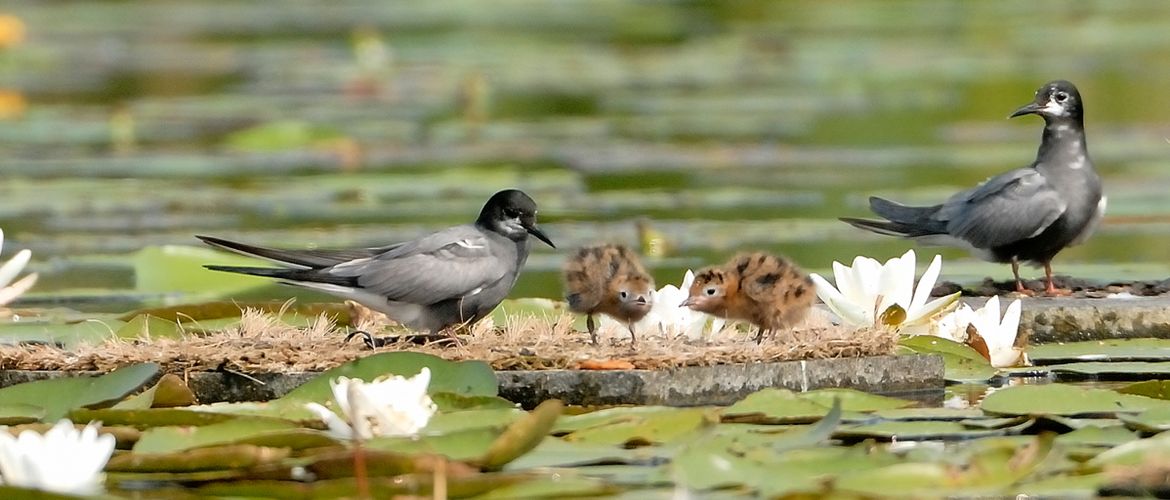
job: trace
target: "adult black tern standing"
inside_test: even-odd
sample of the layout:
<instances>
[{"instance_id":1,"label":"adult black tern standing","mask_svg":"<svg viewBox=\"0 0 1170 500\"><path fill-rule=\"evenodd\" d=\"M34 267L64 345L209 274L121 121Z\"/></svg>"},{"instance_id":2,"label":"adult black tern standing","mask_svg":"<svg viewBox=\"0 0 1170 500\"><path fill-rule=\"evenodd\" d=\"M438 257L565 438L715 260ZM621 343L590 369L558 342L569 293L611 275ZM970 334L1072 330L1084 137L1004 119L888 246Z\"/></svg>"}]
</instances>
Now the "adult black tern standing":
<instances>
[{"instance_id":1,"label":"adult black tern standing","mask_svg":"<svg viewBox=\"0 0 1170 500\"><path fill-rule=\"evenodd\" d=\"M870 197L870 210L887 220L841 218L845 223L877 233L911 238L926 244L956 246L968 249L985 260L1011 263L1018 293L1027 293L1019 277L1019 262L1027 262L1044 266L1046 278L1045 292L1050 295L1066 292L1055 289L1050 261L1065 247L1082 243L1092 234L1107 208L1101 182L1088 155L1083 120L1083 103L1077 88L1070 82L1060 80L1047 83L1037 90L1034 101L1016 110L1008 118L1036 113L1046 121L1036 159L1031 165L990 178L974 188L957 193L941 204L923 207L907 206L876 197Z\"/></svg>"},{"instance_id":2,"label":"adult black tern standing","mask_svg":"<svg viewBox=\"0 0 1170 500\"><path fill-rule=\"evenodd\" d=\"M274 262L283 268L245 267L206 265L207 269L275 278L283 283L318 290L357 302L383 313L411 329L438 332L452 326L473 324L492 311L510 293L529 254L529 234L554 248L554 244L536 225L537 206L523 191L508 189L495 194L486 202L475 223L453 227L410 241L374 248L326 250L283 250L259 247L207 236L196 236L212 246Z\"/></svg>"}]
</instances>

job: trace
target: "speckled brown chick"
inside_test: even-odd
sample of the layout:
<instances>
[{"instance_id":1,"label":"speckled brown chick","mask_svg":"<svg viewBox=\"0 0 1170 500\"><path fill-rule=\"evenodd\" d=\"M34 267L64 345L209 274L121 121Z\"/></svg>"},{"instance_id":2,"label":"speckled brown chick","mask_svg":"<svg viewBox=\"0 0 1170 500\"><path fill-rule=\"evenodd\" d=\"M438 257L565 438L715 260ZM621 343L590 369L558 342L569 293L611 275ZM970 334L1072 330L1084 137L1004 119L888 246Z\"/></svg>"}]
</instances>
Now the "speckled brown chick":
<instances>
[{"instance_id":1,"label":"speckled brown chick","mask_svg":"<svg viewBox=\"0 0 1170 500\"><path fill-rule=\"evenodd\" d=\"M758 252L747 254L740 254L724 265L705 268L697 273L689 291L689 298L681 304L695 310L730 319L747 320L760 328L755 341L761 343L765 332L773 334L777 329L790 327L803 319L811 308L815 296L813 283L807 274L786 258Z\"/></svg>"},{"instance_id":2,"label":"speckled brown chick","mask_svg":"<svg viewBox=\"0 0 1170 500\"><path fill-rule=\"evenodd\" d=\"M576 254L568 258L564 266L565 297L570 309L575 312L587 315L587 325L592 341L596 346L598 340L594 314L605 314L626 323L630 332L632 344L637 343L633 323L645 317L651 308L654 285L653 279L645 270L634 252L622 245L599 245L580 249Z\"/></svg>"}]
</instances>

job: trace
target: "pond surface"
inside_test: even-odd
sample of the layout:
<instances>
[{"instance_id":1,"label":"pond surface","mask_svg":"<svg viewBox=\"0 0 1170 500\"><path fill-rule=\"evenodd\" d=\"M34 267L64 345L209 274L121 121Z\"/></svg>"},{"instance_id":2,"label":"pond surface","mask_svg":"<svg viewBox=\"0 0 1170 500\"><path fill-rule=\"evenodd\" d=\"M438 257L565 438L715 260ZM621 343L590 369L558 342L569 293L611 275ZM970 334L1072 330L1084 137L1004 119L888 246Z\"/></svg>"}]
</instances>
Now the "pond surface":
<instances>
[{"instance_id":1,"label":"pond surface","mask_svg":"<svg viewBox=\"0 0 1170 500\"><path fill-rule=\"evenodd\" d=\"M1151 1L1036 2L911 0L892 2L745 1L717 6L616 1L393 2L357 1L336 5L216 2L49 2L14 0L0 11L24 22L24 41L0 49L0 211L8 253L30 247L42 278L29 301L108 311L199 297L138 290L129 254L149 245L196 245L196 233L291 247L384 244L471 219L492 191L519 186L539 201L543 225L562 250L538 247L513 295L558 297L557 268L564 249L603 240L652 245L663 256L650 264L660 283L680 280L683 270L722 260L739 249L763 248L788 254L813 271L860 254L883 258L902 254L907 243L863 233L834 219L865 214L871 193L924 204L1033 159L1041 126L1038 117L1004 119L1047 80L1062 78L1078 83L1086 102L1090 147L1110 199L1109 214L1095 239L1058 257L1057 272L1104 280L1157 279L1170 275L1170 204L1166 203L1170 96L1163 85L1170 73L1170 3ZM1007 266L982 264L949 249L943 279L963 281L1011 276ZM262 294L288 298L289 290L271 286Z\"/></svg>"}]
</instances>

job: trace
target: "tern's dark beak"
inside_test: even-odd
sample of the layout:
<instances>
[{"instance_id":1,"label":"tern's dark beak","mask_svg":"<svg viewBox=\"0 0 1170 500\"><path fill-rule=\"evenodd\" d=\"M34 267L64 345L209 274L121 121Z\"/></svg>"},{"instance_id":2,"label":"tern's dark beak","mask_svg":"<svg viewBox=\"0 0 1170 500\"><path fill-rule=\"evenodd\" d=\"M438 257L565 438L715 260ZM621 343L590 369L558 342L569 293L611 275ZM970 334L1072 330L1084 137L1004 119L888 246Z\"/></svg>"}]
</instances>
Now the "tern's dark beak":
<instances>
[{"instance_id":1,"label":"tern's dark beak","mask_svg":"<svg viewBox=\"0 0 1170 500\"><path fill-rule=\"evenodd\" d=\"M1010 118L1021 116L1028 114L1038 114L1041 109L1043 109L1043 106L1037 103L1033 102L1021 107L1012 113L1009 117Z\"/></svg>"},{"instance_id":2,"label":"tern's dark beak","mask_svg":"<svg viewBox=\"0 0 1170 500\"><path fill-rule=\"evenodd\" d=\"M555 244L551 241L547 235L537 227L534 226L530 227L525 227L526 231L531 235L535 237L549 246L553 248L556 248Z\"/></svg>"}]
</instances>

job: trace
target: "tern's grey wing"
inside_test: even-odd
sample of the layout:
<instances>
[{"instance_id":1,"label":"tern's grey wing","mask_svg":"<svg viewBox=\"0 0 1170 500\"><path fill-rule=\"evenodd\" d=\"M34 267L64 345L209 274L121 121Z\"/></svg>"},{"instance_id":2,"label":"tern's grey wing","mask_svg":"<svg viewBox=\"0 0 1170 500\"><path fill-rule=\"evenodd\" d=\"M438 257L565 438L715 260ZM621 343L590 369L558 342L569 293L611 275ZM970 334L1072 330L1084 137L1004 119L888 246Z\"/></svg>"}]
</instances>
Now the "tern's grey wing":
<instances>
[{"instance_id":1,"label":"tern's grey wing","mask_svg":"<svg viewBox=\"0 0 1170 500\"><path fill-rule=\"evenodd\" d=\"M515 260L503 261L492 251L487 237L472 228L456 227L407 243L378 256L340 264L328 270L329 274L355 277L363 290L386 297L390 300L425 305L473 294L514 272Z\"/></svg>"},{"instance_id":2,"label":"tern's grey wing","mask_svg":"<svg viewBox=\"0 0 1170 500\"><path fill-rule=\"evenodd\" d=\"M977 248L992 248L1017 242L1040 234L1065 212L1067 204L1039 171L1031 168L1023 168L999 175L970 190L958 193L947 200L935 215L935 219L946 223L949 234L969 242Z\"/></svg>"}]
</instances>

